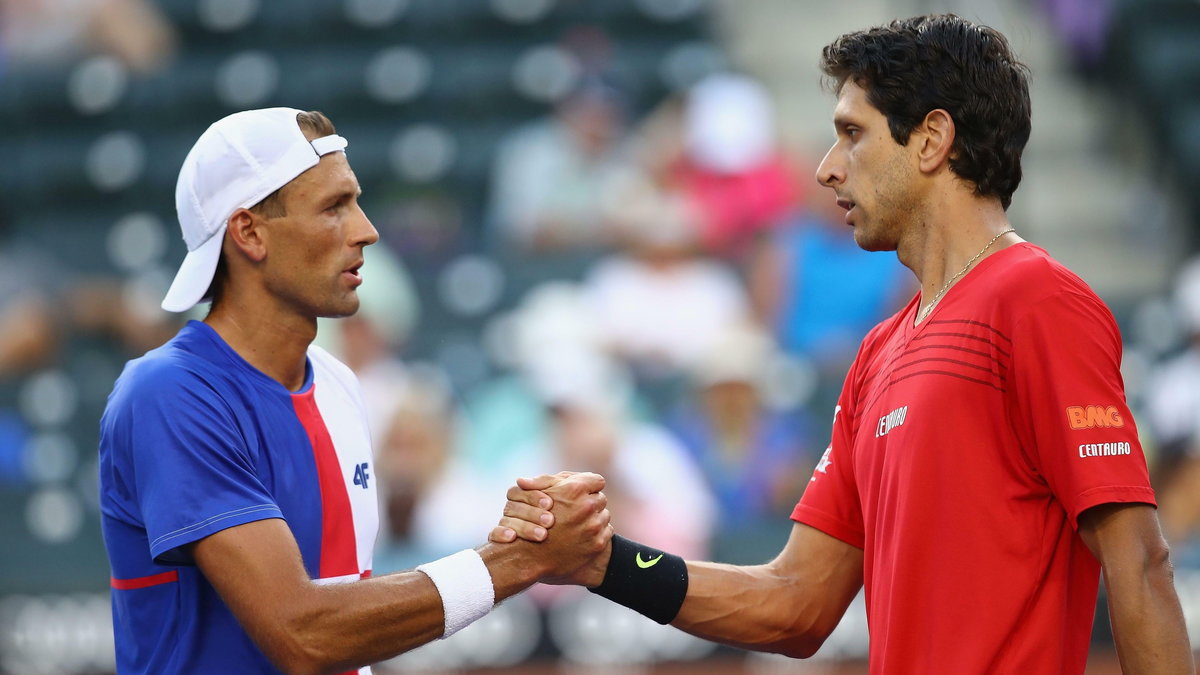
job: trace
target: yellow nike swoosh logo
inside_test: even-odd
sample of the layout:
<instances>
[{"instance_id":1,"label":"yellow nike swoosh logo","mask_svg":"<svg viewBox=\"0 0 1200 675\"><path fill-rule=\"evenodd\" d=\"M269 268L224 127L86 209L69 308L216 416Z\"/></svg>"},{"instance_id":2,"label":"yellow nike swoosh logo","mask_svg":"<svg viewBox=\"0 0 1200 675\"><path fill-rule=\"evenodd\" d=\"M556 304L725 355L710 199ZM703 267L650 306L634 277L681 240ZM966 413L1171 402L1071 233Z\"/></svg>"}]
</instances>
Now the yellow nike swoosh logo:
<instances>
[{"instance_id":1,"label":"yellow nike swoosh logo","mask_svg":"<svg viewBox=\"0 0 1200 675\"><path fill-rule=\"evenodd\" d=\"M660 553L660 555L650 560L646 561L642 559L640 552L636 554L636 562L639 567L643 569L651 567L655 565L664 555Z\"/></svg>"}]
</instances>

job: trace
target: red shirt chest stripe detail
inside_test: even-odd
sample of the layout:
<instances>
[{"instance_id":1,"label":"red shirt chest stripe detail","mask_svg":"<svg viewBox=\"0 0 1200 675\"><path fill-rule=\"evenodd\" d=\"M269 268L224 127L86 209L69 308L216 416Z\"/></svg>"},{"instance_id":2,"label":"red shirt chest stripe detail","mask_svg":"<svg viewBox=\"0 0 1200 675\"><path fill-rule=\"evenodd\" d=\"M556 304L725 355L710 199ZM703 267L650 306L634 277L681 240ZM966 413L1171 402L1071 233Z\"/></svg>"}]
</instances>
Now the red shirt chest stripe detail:
<instances>
[{"instance_id":1,"label":"red shirt chest stripe detail","mask_svg":"<svg viewBox=\"0 0 1200 675\"><path fill-rule=\"evenodd\" d=\"M319 577L324 578L359 573L354 523L350 503L337 454L328 430L317 406L314 395L316 383L307 392L291 395L296 413L310 440L313 450L322 504L322 532Z\"/></svg>"}]
</instances>

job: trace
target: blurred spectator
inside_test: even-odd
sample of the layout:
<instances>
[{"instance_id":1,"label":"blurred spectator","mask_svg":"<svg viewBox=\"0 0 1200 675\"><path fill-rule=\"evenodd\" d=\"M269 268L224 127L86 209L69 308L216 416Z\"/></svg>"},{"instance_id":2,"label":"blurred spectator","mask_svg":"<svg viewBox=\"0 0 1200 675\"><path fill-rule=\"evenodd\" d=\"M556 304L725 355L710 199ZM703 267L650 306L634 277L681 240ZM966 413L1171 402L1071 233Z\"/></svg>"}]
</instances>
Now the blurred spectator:
<instances>
[{"instance_id":1,"label":"blurred spectator","mask_svg":"<svg viewBox=\"0 0 1200 675\"><path fill-rule=\"evenodd\" d=\"M1043 9L1049 15L1050 23L1063 41L1069 48L1076 66L1084 73L1089 73L1099 66L1103 58L1113 16L1113 0L1042 0Z\"/></svg>"},{"instance_id":2,"label":"blurred spectator","mask_svg":"<svg viewBox=\"0 0 1200 675\"><path fill-rule=\"evenodd\" d=\"M152 312L143 311L117 280L98 277L81 277L43 248L14 239L0 237L0 379L22 375L54 362L58 358L60 347L74 334L100 335L113 340L129 355L138 355L165 342L177 328L176 319L156 310Z\"/></svg>"},{"instance_id":3,"label":"blurred spectator","mask_svg":"<svg viewBox=\"0 0 1200 675\"><path fill-rule=\"evenodd\" d=\"M718 499L719 533L733 533L774 520L785 520L797 501L813 465L804 448L804 418L798 413L770 409L763 398L762 387L776 349L767 333L752 324L745 323L727 329L691 372L692 395L684 400L672 416L671 427L700 466L709 485Z\"/></svg>"},{"instance_id":4,"label":"blurred spectator","mask_svg":"<svg viewBox=\"0 0 1200 675\"><path fill-rule=\"evenodd\" d=\"M513 461L513 456L547 434L547 412L534 386L535 369L543 356L562 350L597 350L599 343L593 319L586 310L579 287L569 282L544 282L528 291L511 315L496 320L508 328L489 332L506 335L505 342L495 357L501 364L513 370L467 392L464 448L470 462L485 472L500 473Z\"/></svg>"},{"instance_id":5,"label":"blurred spectator","mask_svg":"<svg viewBox=\"0 0 1200 675\"><path fill-rule=\"evenodd\" d=\"M807 361L816 373L816 390L810 407L826 415L832 410L847 369L867 332L877 323L902 307L916 291L915 277L892 255L863 251L854 241L852 231L841 220L843 214L829 197L810 202L806 210L794 215L756 253L747 275L754 310L764 325L770 326L782 350Z\"/></svg>"},{"instance_id":6,"label":"blurred spectator","mask_svg":"<svg viewBox=\"0 0 1200 675\"><path fill-rule=\"evenodd\" d=\"M514 475L533 475L566 470L598 472L607 478L605 490L614 522L621 522L628 536L668 550L681 550L690 556L707 554L713 519L713 502L702 475L686 451L663 427L651 420L638 419L631 412L631 381L616 362L591 351L566 349L544 354L531 373L533 386L549 413L548 433L519 455L510 472Z\"/></svg>"},{"instance_id":7,"label":"blurred spectator","mask_svg":"<svg viewBox=\"0 0 1200 675\"><path fill-rule=\"evenodd\" d=\"M800 194L796 173L785 158L777 140L773 105L763 85L741 75L717 74L702 80L689 91L681 104L668 102L644 127L649 156L645 159L661 185L687 198L698 219L693 223L700 231L699 242L708 253L740 262L753 250L757 241L798 205Z\"/></svg>"},{"instance_id":8,"label":"blurred spectator","mask_svg":"<svg viewBox=\"0 0 1200 675\"><path fill-rule=\"evenodd\" d=\"M72 357L69 348L77 336L98 337L109 341L127 356L136 356L165 342L179 328L177 319L158 310L156 298L149 312L138 301L137 294L115 279L81 276L54 256L49 250L15 238L6 238L0 223L0 484L22 485L34 477L30 468L33 449L31 443L36 425L27 419L29 412L21 410L16 393L22 386L23 379L44 368L60 367Z\"/></svg>"},{"instance_id":9,"label":"blurred spectator","mask_svg":"<svg viewBox=\"0 0 1200 675\"><path fill-rule=\"evenodd\" d=\"M611 214L614 187L627 179L632 167L625 142L625 116L623 96L611 85L599 79L586 79L558 104L553 116L514 131L501 145L492 172L491 204L487 218L498 239L522 252L545 253L597 250L612 240Z\"/></svg>"},{"instance_id":10,"label":"blurred spectator","mask_svg":"<svg viewBox=\"0 0 1200 675\"><path fill-rule=\"evenodd\" d=\"M842 371L857 351L860 341L874 325L904 305L917 290L911 274L894 256L864 251L854 242L852 230L841 221L842 211L830 200L824 200L795 215L771 239L771 244L760 251L751 270L749 282L755 309L766 325L772 327L781 346L790 353L802 355Z\"/></svg>"},{"instance_id":11,"label":"blurred spectator","mask_svg":"<svg viewBox=\"0 0 1200 675\"><path fill-rule=\"evenodd\" d=\"M133 71L141 73L153 72L163 66L173 53L176 40L173 30L156 6L145 0L0 0L0 46L6 63L17 65L63 62L94 52L109 54L117 58Z\"/></svg>"},{"instance_id":12,"label":"blurred spectator","mask_svg":"<svg viewBox=\"0 0 1200 675\"><path fill-rule=\"evenodd\" d=\"M698 468L678 441L663 426L641 414L645 408L624 366L603 352L597 330L602 320L590 310L580 287L564 282L552 282L531 290L511 317L510 363L517 372L500 378L471 393L467 408L467 457L472 467L486 474L511 481L513 477L566 470L599 472L607 478L606 494L614 518L620 518L639 536L657 545L702 554L707 553L713 520L712 496ZM538 589L539 601L554 604L573 595L567 590Z\"/></svg>"},{"instance_id":13,"label":"blurred spectator","mask_svg":"<svg viewBox=\"0 0 1200 675\"><path fill-rule=\"evenodd\" d=\"M1159 515L1164 533L1171 543L1181 543L1193 536L1200 521L1200 259L1195 259L1183 267L1176 284L1175 299L1189 339L1186 350L1158 366L1147 385L1146 404L1149 424L1159 444L1159 453L1154 466L1154 483L1159 496Z\"/></svg>"},{"instance_id":14,"label":"blurred spectator","mask_svg":"<svg viewBox=\"0 0 1200 675\"><path fill-rule=\"evenodd\" d=\"M382 539L375 565L380 572L407 569L431 556L442 556L472 545L494 525L496 508L502 505L502 496L516 475L488 479L475 467L464 461L457 448L459 418L448 381L443 373L430 366L414 365L391 397L392 407L376 435L376 467L380 490Z\"/></svg>"},{"instance_id":15,"label":"blurred spectator","mask_svg":"<svg viewBox=\"0 0 1200 675\"><path fill-rule=\"evenodd\" d=\"M710 350L717 335L749 315L749 304L739 278L721 263L698 255L690 208L671 194L646 197L640 223L628 229L628 250L600 261L589 273L584 284L585 301L603 345L639 369L639 373L663 378L682 373Z\"/></svg>"}]
</instances>

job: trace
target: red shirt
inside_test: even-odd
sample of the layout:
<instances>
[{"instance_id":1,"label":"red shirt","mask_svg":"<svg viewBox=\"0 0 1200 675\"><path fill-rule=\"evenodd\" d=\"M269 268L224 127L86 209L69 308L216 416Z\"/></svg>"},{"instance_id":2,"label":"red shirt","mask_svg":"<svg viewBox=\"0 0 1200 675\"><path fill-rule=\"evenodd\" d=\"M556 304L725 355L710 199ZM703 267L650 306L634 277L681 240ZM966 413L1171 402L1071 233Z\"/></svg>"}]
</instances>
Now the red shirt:
<instances>
[{"instance_id":1,"label":"red shirt","mask_svg":"<svg viewBox=\"0 0 1200 675\"><path fill-rule=\"evenodd\" d=\"M841 392L831 444L791 517L863 550L872 673L1008 673L1057 675L1084 672L1097 595L1099 564L1076 532L1078 515L1089 507L1112 502L1155 503L1142 450L1123 392L1120 335L1111 313L1083 281L1035 246L1020 243L985 258L945 295L924 323L913 328L919 298L866 336Z\"/></svg>"}]
</instances>

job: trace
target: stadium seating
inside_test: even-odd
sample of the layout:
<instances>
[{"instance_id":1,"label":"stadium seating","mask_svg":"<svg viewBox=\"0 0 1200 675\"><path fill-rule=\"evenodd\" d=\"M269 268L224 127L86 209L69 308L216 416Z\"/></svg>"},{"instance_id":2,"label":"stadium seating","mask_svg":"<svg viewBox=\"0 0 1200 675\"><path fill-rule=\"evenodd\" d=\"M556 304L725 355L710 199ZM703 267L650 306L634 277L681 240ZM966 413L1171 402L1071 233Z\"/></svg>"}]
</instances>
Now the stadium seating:
<instances>
[{"instance_id":1,"label":"stadium seating","mask_svg":"<svg viewBox=\"0 0 1200 675\"><path fill-rule=\"evenodd\" d=\"M1126 0L1116 5L1108 58L1109 70L1116 84L1131 95L1146 118L1153 138L1172 168L1180 193L1191 208L1194 219L1200 219L1200 163L1197 158L1200 147L1200 121L1195 114L1200 102L1200 11L1200 4L1192 0L1157 0L1137 2Z\"/></svg>"}]
</instances>

